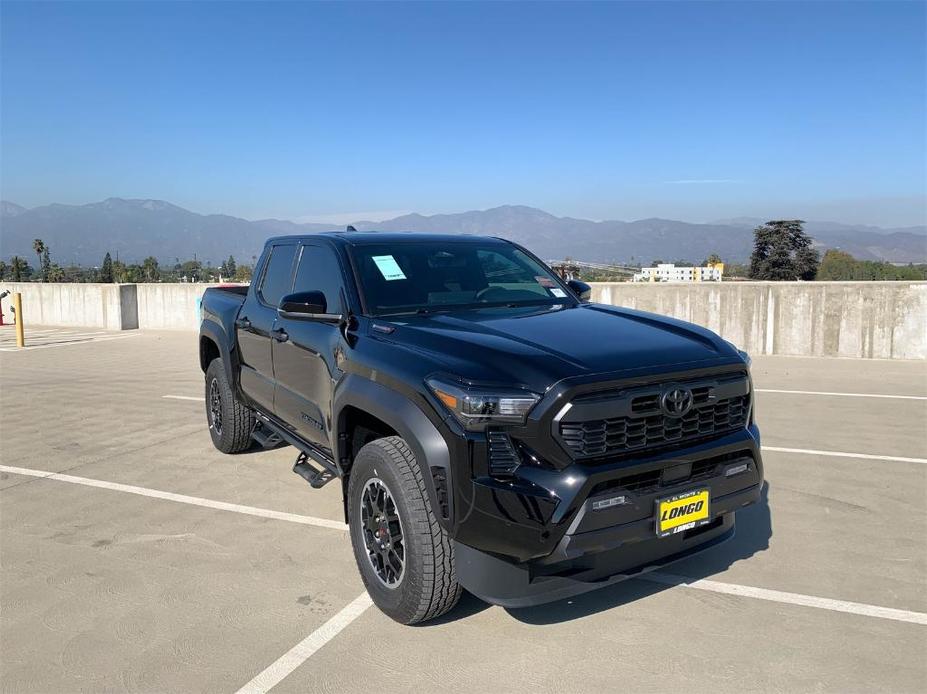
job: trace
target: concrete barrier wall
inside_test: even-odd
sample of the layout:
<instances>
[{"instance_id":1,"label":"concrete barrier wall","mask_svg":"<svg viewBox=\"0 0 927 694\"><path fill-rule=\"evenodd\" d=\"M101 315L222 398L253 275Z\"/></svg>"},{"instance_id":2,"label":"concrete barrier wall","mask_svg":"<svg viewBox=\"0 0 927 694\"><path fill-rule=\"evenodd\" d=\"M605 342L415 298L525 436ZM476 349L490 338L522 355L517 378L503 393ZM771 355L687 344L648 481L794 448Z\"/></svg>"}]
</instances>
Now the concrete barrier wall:
<instances>
[{"instance_id":1,"label":"concrete barrier wall","mask_svg":"<svg viewBox=\"0 0 927 694\"><path fill-rule=\"evenodd\" d=\"M1 282L0 289L21 292L25 325L74 326L118 330L139 328L136 297L136 285L115 284L25 283ZM10 321L11 296L3 300L5 319Z\"/></svg>"},{"instance_id":2,"label":"concrete barrier wall","mask_svg":"<svg viewBox=\"0 0 927 694\"><path fill-rule=\"evenodd\" d=\"M733 282L729 283L593 283L593 301L669 315L707 327L747 351L756 354L916 359L927 359L927 282Z\"/></svg>"},{"instance_id":3,"label":"concrete barrier wall","mask_svg":"<svg viewBox=\"0 0 927 694\"><path fill-rule=\"evenodd\" d=\"M186 329L195 330L199 328L199 302L207 287L216 285L203 283L153 283L151 284L138 284L138 327L144 329Z\"/></svg>"},{"instance_id":4,"label":"concrete barrier wall","mask_svg":"<svg viewBox=\"0 0 927 694\"><path fill-rule=\"evenodd\" d=\"M729 283L593 283L593 301L639 309L672 316L702 325L754 354L771 354L913 359L927 359L927 282L733 282ZM209 284L179 284L161 283L130 285L86 284L3 283L1 288L22 292L26 324L94 327L117 330L138 328L196 330L199 323L198 301ZM4 311L9 316L9 299L4 300Z\"/></svg>"}]
</instances>

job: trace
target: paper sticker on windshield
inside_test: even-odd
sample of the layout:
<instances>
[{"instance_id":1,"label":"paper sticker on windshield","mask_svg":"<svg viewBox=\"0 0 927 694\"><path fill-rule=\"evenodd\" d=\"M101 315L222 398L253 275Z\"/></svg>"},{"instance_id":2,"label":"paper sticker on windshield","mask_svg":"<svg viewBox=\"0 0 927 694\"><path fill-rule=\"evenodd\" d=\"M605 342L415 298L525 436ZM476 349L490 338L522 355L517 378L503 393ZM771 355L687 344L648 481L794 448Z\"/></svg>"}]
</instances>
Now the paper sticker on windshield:
<instances>
[{"instance_id":1,"label":"paper sticker on windshield","mask_svg":"<svg viewBox=\"0 0 927 694\"><path fill-rule=\"evenodd\" d=\"M543 276L536 276L535 278L538 283L543 287L547 288L551 288L555 286L553 280L547 277Z\"/></svg>"},{"instance_id":2,"label":"paper sticker on windshield","mask_svg":"<svg viewBox=\"0 0 927 694\"><path fill-rule=\"evenodd\" d=\"M566 293L562 289L558 288L552 288L549 290L553 296L559 298L566 298Z\"/></svg>"},{"instance_id":3,"label":"paper sticker on windshield","mask_svg":"<svg viewBox=\"0 0 927 694\"><path fill-rule=\"evenodd\" d=\"M392 255L383 255L381 256L372 256L372 259L383 276L386 281L407 279L402 270Z\"/></svg>"}]
</instances>

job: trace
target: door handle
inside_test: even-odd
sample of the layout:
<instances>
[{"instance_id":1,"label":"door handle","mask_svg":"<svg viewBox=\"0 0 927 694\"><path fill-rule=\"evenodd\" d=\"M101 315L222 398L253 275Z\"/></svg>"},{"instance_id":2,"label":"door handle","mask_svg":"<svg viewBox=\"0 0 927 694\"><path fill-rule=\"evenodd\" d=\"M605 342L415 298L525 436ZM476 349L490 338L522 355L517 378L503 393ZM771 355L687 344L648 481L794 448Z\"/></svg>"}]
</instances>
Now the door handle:
<instances>
[{"instance_id":1,"label":"door handle","mask_svg":"<svg viewBox=\"0 0 927 694\"><path fill-rule=\"evenodd\" d=\"M279 342L286 342L289 338L288 333L283 328L279 328L272 331L272 335L275 340Z\"/></svg>"},{"instance_id":2,"label":"door handle","mask_svg":"<svg viewBox=\"0 0 927 694\"><path fill-rule=\"evenodd\" d=\"M240 318L235 321L236 328L245 329L251 329L252 325L251 321L247 318Z\"/></svg>"}]
</instances>

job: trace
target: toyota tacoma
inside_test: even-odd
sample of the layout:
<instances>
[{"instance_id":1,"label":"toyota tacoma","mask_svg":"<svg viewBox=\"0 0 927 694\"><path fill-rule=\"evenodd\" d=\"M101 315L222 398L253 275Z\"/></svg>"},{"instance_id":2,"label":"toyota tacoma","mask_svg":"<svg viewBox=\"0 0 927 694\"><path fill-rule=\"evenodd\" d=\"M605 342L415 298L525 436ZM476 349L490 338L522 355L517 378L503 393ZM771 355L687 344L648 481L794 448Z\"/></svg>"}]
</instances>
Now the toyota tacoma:
<instances>
[{"instance_id":1,"label":"toyota tacoma","mask_svg":"<svg viewBox=\"0 0 927 694\"><path fill-rule=\"evenodd\" d=\"M732 538L736 510L759 500L763 473L748 356L706 329L674 319L590 301L590 286L576 280L564 281L530 252L506 240L472 236L347 231L268 240L249 286L208 288L203 296L199 354L205 377L206 412L211 439L221 452L236 453L254 446L293 446L298 454L293 470L316 488L338 478L357 567L376 606L405 625L432 619L453 608L464 588L485 601L509 607L537 605L630 578Z\"/></svg>"}]
</instances>

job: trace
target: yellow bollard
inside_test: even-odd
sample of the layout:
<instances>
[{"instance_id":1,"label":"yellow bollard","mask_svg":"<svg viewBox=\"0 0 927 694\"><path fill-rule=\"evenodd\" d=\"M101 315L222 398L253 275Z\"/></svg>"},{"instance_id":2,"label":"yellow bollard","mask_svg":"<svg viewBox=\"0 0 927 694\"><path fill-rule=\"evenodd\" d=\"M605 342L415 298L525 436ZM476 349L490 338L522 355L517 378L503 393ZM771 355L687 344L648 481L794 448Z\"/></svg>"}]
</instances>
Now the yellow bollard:
<instances>
[{"instance_id":1,"label":"yellow bollard","mask_svg":"<svg viewBox=\"0 0 927 694\"><path fill-rule=\"evenodd\" d=\"M16 316L16 320L15 325L16 329L17 347L25 347L24 334L24 329L22 307L21 293L13 293L13 300Z\"/></svg>"}]
</instances>

